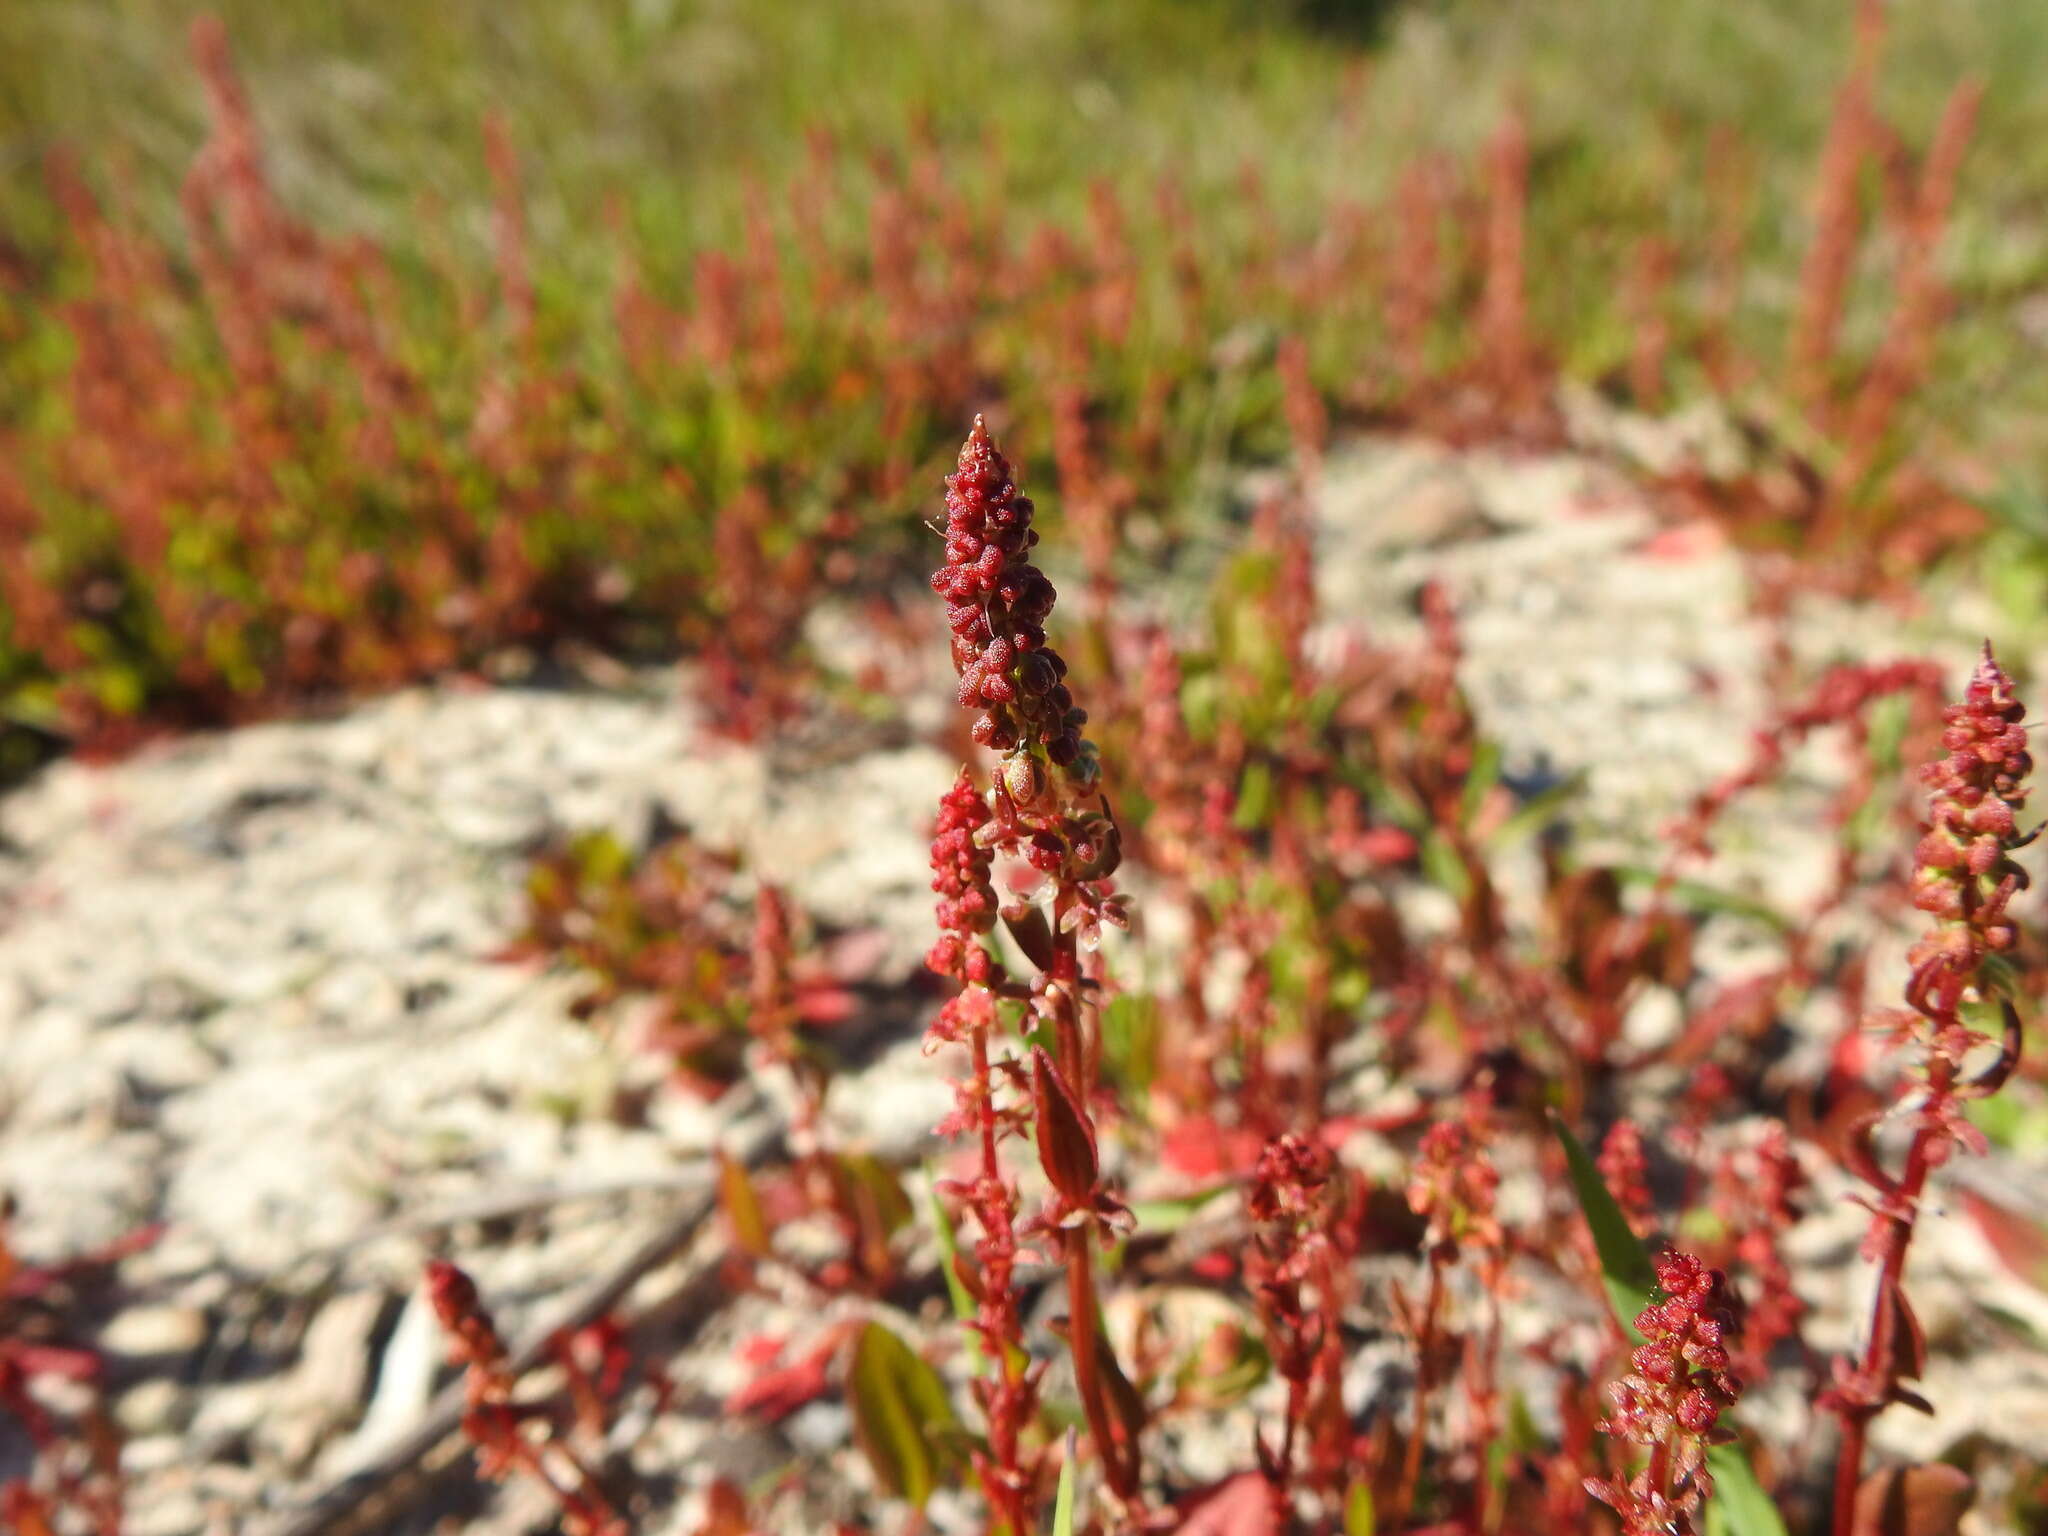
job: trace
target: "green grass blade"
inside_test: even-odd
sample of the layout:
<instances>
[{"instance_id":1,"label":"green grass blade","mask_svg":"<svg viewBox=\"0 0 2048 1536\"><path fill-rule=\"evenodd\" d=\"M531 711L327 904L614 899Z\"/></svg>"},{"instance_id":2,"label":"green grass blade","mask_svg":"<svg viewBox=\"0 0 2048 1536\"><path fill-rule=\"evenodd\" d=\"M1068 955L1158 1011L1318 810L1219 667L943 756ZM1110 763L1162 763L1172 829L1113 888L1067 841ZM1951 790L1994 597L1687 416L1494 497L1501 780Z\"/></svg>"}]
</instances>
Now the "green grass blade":
<instances>
[{"instance_id":1,"label":"green grass blade","mask_svg":"<svg viewBox=\"0 0 2048 1536\"><path fill-rule=\"evenodd\" d=\"M977 1307L956 1270L958 1242L950 1216L938 1194L932 1170L928 1162L923 1169L928 1203L940 1253L941 1269L956 1319L963 1323L971 1323L976 1317ZM979 1335L969 1331L970 1360L975 1374L980 1375L987 1369Z\"/></svg>"},{"instance_id":2,"label":"green grass blade","mask_svg":"<svg viewBox=\"0 0 2048 1536\"><path fill-rule=\"evenodd\" d=\"M1074 1526L1076 1435L1071 1428L1067 1433L1064 1456L1058 1481L1050 1536L1073 1536Z\"/></svg>"}]
</instances>

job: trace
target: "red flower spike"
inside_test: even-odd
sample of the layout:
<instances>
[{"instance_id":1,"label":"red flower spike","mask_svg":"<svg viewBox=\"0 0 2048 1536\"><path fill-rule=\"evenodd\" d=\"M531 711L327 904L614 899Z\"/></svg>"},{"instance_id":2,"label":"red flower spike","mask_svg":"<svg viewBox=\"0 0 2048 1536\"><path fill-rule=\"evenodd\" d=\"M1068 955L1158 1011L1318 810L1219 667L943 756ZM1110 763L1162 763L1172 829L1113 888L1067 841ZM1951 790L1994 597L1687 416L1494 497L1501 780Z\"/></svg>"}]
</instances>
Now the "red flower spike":
<instances>
[{"instance_id":1,"label":"red flower spike","mask_svg":"<svg viewBox=\"0 0 2048 1536\"><path fill-rule=\"evenodd\" d=\"M1921 769L1930 793L1927 826L1916 849L1912 891L1915 905L1937 918L1937 926L1911 950L1907 1003L1937 1026L1951 1024L1989 955L2012 947L2014 931L2005 908L2028 879L2010 855L2021 843L2016 819L2029 793L2023 783L2032 766L2023 724L2025 710L1987 644L1962 702L1944 710L1943 757ZM1936 1050L1952 1044L1966 1050L1976 1037L1965 1033L1951 1042L1935 1039Z\"/></svg>"},{"instance_id":2,"label":"red flower spike","mask_svg":"<svg viewBox=\"0 0 2048 1536\"><path fill-rule=\"evenodd\" d=\"M1600 1433L1653 1449L1647 1468L1632 1478L1586 1479L1586 1490L1621 1514L1624 1532L1690 1535L1702 1501L1713 1489L1705 1464L1706 1447L1732 1437L1718 1422L1742 1389L1730 1368L1729 1344L1736 1330L1725 1303L1725 1277L1688 1253L1666 1252L1654 1264L1661 1298L1640 1311L1635 1325L1646 1341L1632 1352L1630 1371L1611 1388L1616 1410L1598 1426Z\"/></svg>"},{"instance_id":3,"label":"red flower spike","mask_svg":"<svg viewBox=\"0 0 2048 1536\"><path fill-rule=\"evenodd\" d=\"M1835 1383L1821 1401L1843 1421L1834 1491L1834 1536L1852 1536L1868 1422L1891 1403L1927 1406L1907 1385L1924 1368L1924 1344L1901 1280L1928 1178L1957 1148L1984 1151L1984 1137L1964 1115L1964 1101L1996 1090L2017 1062L2020 1019L1991 962L2017 940L2008 904L2029 882L2011 855L2031 839L2017 830L2031 764L2023 723L2025 709L1987 643L1961 702L1943 710L1942 755L1920 771L1929 793L1927 819L1914 854L1913 903L1936 921L1909 953L1905 998L1922 1056L1922 1081L1907 1086L1914 1134L1895 1178L1878 1167L1869 1142L1870 1116L1852 1132L1846 1160L1878 1192L1862 1252L1879 1267L1871 1320L1859 1359L1836 1361ZM1961 1076L1966 1055L1987 1039L1963 1019L1964 1005L1997 1000L2003 1025L2000 1058L1970 1080Z\"/></svg>"},{"instance_id":4,"label":"red flower spike","mask_svg":"<svg viewBox=\"0 0 2048 1536\"><path fill-rule=\"evenodd\" d=\"M1059 680L1065 662L1046 647L1044 625L1055 603L1055 588L1028 558L1038 536L1032 528L1033 502L1019 491L1011 468L978 415L947 485L946 564L933 574L930 585L946 600L961 706L981 711L975 731L977 742L1004 750L1028 742L1042 747L1052 762L1065 766L1078 758L1081 740L1066 716L1072 704Z\"/></svg>"},{"instance_id":5,"label":"red flower spike","mask_svg":"<svg viewBox=\"0 0 2048 1536\"><path fill-rule=\"evenodd\" d=\"M1130 1514L1140 1494L1135 1423L1113 1352L1097 1334L1092 1249L1107 1232L1129 1228L1130 1213L1103 1184L1089 1107L1095 1087L1090 1017L1102 984L1083 959L1105 922L1124 927L1130 916L1109 881L1121 858L1121 836L1097 789L1100 770L1061 657L1046 642L1055 589L1031 561L1033 508L979 417L946 484L945 563L930 582L944 600L960 705L976 712L970 733L976 744L1004 756L989 780L966 769L943 802L931 853L941 935L929 956L930 968L965 984L943 1007L928 1037L964 1046L972 1069L957 1083L956 1108L941 1129L979 1141L979 1170L955 1189L979 1230L972 1243L976 1332L993 1369L974 1389L987 1425L986 1450L972 1460L998 1525L1028 1527L1044 1453L1028 1449L1027 1430L1036 1415L1039 1369L1028 1367L1015 1273L1019 1234L1043 1232L1068 1275L1071 1356L1084 1414L1111 1488ZM1053 1191L1043 1210L1023 1219L1000 1156L1001 1141L1021 1133L1031 1138ZM1041 1049L1026 1060L1000 1050L998 1000L1017 1003L1055 1035L1061 1068ZM1035 969L1028 981L1010 978L982 938L999 916ZM997 860L1018 899L1002 907L993 894ZM997 1084L1019 1091L996 1102Z\"/></svg>"}]
</instances>

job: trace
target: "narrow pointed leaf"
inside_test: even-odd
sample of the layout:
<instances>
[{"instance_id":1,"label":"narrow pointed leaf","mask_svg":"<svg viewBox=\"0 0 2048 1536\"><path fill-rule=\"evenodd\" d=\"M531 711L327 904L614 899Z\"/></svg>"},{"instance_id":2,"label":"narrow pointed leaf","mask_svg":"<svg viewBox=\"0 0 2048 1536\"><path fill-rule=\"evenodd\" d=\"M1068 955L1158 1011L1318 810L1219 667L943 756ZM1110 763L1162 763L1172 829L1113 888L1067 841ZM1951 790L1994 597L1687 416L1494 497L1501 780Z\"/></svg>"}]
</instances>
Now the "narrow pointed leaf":
<instances>
[{"instance_id":1,"label":"narrow pointed leaf","mask_svg":"<svg viewBox=\"0 0 2048 1536\"><path fill-rule=\"evenodd\" d=\"M1715 1490L1707 1505L1710 1529L1725 1532L1727 1536L1787 1536L1787 1528L1779 1511L1759 1481L1741 1444L1733 1442L1708 1448L1707 1459Z\"/></svg>"},{"instance_id":2,"label":"narrow pointed leaf","mask_svg":"<svg viewBox=\"0 0 2048 1536\"><path fill-rule=\"evenodd\" d=\"M1619 1323L1634 1341L1642 1342L1634 1327L1634 1319L1651 1301L1655 1291L1655 1276L1650 1257L1630 1227L1621 1208L1608 1189L1593 1159L1554 1112L1550 1123L1566 1155L1571 1180L1594 1240L1609 1300Z\"/></svg>"},{"instance_id":3,"label":"narrow pointed leaf","mask_svg":"<svg viewBox=\"0 0 2048 1536\"><path fill-rule=\"evenodd\" d=\"M1344 1536L1376 1536L1377 1527L1375 1506L1369 1482L1361 1478L1352 1487L1346 1499L1344 1514Z\"/></svg>"},{"instance_id":4,"label":"narrow pointed leaf","mask_svg":"<svg viewBox=\"0 0 2048 1536\"><path fill-rule=\"evenodd\" d=\"M741 1251L755 1258L767 1258L773 1249L766 1216L748 1171L721 1148L717 1153L719 1202L730 1225L735 1243Z\"/></svg>"},{"instance_id":5,"label":"narrow pointed leaf","mask_svg":"<svg viewBox=\"0 0 2048 1536\"><path fill-rule=\"evenodd\" d=\"M963 1324L972 1322L977 1314L976 1305L958 1271L959 1246L951 1217L939 1195L930 1165L924 1167L927 1201L940 1255L940 1265L955 1318ZM987 1364L979 1336L971 1331L967 1333L970 1362L976 1375L984 1374Z\"/></svg>"},{"instance_id":6,"label":"narrow pointed leaf","mask_svg":"<svg viewBox=\"0 0 2048 1536\"><path fill-rule=\"evenodd\" d=\"M1074 1536L1076 1441L1075 1432L1070 1429L1067 1434L1064 1454L1057 1486L1051 1531L1051 1536Z\"/></svg>"}]
</instances>

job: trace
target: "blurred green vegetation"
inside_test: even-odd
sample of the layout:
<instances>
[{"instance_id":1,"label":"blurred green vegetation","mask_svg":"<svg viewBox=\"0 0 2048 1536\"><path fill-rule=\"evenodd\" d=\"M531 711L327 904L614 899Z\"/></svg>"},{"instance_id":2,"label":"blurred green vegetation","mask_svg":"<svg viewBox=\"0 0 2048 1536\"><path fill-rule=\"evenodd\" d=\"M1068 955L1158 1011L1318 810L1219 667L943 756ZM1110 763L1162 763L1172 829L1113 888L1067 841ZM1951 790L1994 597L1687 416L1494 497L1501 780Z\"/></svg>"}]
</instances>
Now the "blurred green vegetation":
<instances>
[{"instance_id":1,"label":"blurred green vegetation","mask_svg":"<svg viewBox=\"0 0 2048 1536\"><path fill-rule=\"evenodd\" d=\"M1473 145L1514 98L1526 104L1536 147L1531 250L1580 252L1571 272L1537 270L1537 316L1596 357L1617 349L1604 275L1640 234L1664 228L1694 249L1706 238L1710 133L1724 123L1755 194L1745 328L1760 352L1773 352L1792 293L1814 157L1849 50L1845 0L1606 0L1514 6L1479 0L1391 5L1385 0L1031 0L595 0L390 6L363 0L226 0L220 4L263 124L273 173L288 203L309 217L417 255L425 209L442 209L481 263L488 230L479 123L501 111L524 158L544 278L599 301L608 250L595 232L607 197L621 196L654 249L685 253L734 234L747 179L773 185L802 158L806 130L821 127L855 147L900 143L912 120L927 121L942 145L997 144L1017 195L1051 212L1075 208L1096 176L1143 184L1169 166L1193 188L1198 211L1229 201L1241 165L1259 167L1280 221L1313 218L1335 193L1375 194L1420 149ZM2030 426L2048 400L2036 362L2048 319L2022 303L2048 287L2048 10L2001 0L1893 7L1880 102L1909 144L1923 144L1949 87L1975 73L1989 88L1949 242L1959 301L1932 401L1935 417L1994 463L2048 459ZM61 143L94 168L125 167L155 220L175 221L174 190L202 133L200 97L183 38L197 7L170 0L11 0L0 64L0 230L31 251L50 241L54 216L39 189L41 156ZM1874 335L1884 309L1877 302L1851 313L1851 342Z\"/></svg>"},{"instance_id":2,"label":"blurred green vegetation","mask_svg":"<svg viewBox=\"0 0 2048 1536\"><path fill-rule=\"evenodd\" d=\"M97 191L159 234L192 289L178 190L207 129L187 36L201 7L164 0L9 0L0 55L0 429L42 456L24 476L44 534L38 559L67 585L74 658L0 650L0 710L47 728L54 684L82 679L109 716L210 689L260 699L291 691L280 636L307 607L337 634L391 608L389 651L321 672L359 680L469 663L531 617L514 611L435 661L442 636L401 632L399 607L439 611L471 584L515 607L503 570L394 587L436 527L460 549L514 524L532 605L560 618L565 586L605 586L607 566L635 574L631 635L715 632L844 507L858 513L862 550L910 540L965 408L1000 397L1035 418L1023 449L1056 521L1064 512L1046 463L1052 402L1080 366L1097 452L1140 484L1118 532L1132 547L1186 533L1229 467L1286 454L1288 429L1270 351L1280 334L1302 339L1314 389L1372 400L1383 296L1346 287L1310 298L1266 252L1306 253L1347 208L1381 210L1405 169L1439 151L1453 178L1435 364L1470 354L1481 146L1513 109L1526 119L1532 157L1527 236L1532 331L1579 377L1612 377L1631 354L1625 278L1646 236L1678 250L1674 314L1701 314L1729 184L1746 207L1735 343L1772 389L1811 227L1815 163L1851 47L1848 0L1605 0L1512 7L1475 0L1035 0L864 0L618 0L570 4L220 3L281 201L324 232L376 240L398 274L399 358L423 382L397 433L406 475L364 462L335 359L282 340L297 409L260 530L209 511L241 492L169 497L173 538L159 569L112 552L115 511L69 441L77 337L54 303L82 283L42 169L61 150ZM2009 610L2048 592L2047 440L2033 428L2048 405L2048 92L2048 12L1999 0L1894 8L1877 101L1907 159L1922 150L1955 83L1979 77L1987 93L1943 253L1956 304L1927 387L1892 436L1983 494L1995 531L1983 546ZM951 191L1009 248L1048 219L1085 232L1093 187L1118 189L1144 276L1136 332L1074 360L1045 345L1066 275L983 282L964 313L975 340L957 374L908 390L874 387L908 351L874 288L869 194L922 145L934 147ZM613 311L623 248L662 301L691 293L701 252L747 247L749 208L785 234L816 134L840 146L831 258L851 278L838 294L789 250L791 344L769 388L695 364L647 384L625 366ZM480 323L458 300L494 291L492 197L483 126L495 114L516 146L539 300L536 350L566 386L519 417L534 460L573 466L554 480L494 466L473 429L504 354L502 315ZM198 483L232 491L244 451L219 338L203 307L166 305L167 366L196 387L193 426L169 427ZM1842 341L1846 372L1873 352L1893 303L1900 244L1894 227L1864 241ZM1168 174L1186 195L1211 283L1197 325L1170 325L1174 232L1154 213L1153 187ZM741 575L715 534L759 524L755 575ZM365 553L383 562L370 611L341 577ZM277 530L314 542L302 570L276 571ZM923 345L937 375L954 350L936 313ZM1700 355L1679 341L1668 364L1683 398Z\"/></svg>"}]
</instances>

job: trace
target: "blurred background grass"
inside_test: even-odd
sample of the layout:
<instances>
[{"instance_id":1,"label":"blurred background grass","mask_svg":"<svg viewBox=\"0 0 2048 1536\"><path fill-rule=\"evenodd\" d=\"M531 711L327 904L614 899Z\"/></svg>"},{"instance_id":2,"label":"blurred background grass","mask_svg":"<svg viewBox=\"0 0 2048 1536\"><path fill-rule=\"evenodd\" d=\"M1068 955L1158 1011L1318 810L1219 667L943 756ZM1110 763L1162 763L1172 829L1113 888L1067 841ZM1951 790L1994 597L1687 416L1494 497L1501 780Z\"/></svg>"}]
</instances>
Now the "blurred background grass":
<instances>
[{"instance_id":1,"label":"blurred background grass","mask_svg":"<svg viewBox=\"0 0 2048 1536\"><path fill-rule=\"evenodd\" d=\"M776 186L818 127L856 148L900 144L912 122L925 121L943 146L999 142L1011 183L1038 213L1077 208L1095 177L1142 185L1171 168L1207 213L1230 200L1240 167L1258 167L1280 218L1327 207L1332 193L1374 194L1420 150L1473 146L1514 98L1526 107L1535 141L1531 250L1583 250L1591 273L1653 229L1704 240L1706 165L1714 127L1734 124L1741 172L1755 187L1745 325L1765 352L1789 308L1815 154L1848 56L1849 7L1840 0L1587 0L1543 5L1379 0L884 0L587 0L541 3L222 0L219 5L255 101L273 174L289 205L325 226L373 235L400 259L419 256L422 208L444 209L481 268L489 235L480 123L501 112L521 153L544 278L599 299L608 253L595 231L607 198L623 198L651 250L685 254L734 235L747 179ZM2048 464L2031 426L2048 400L2038 364L2048 321L2048 267L2048 8L2000 0L1893 5L1880 98L1909 143L1923 144L1950 86L1974 73L1989 89L1948 242L1958 302L1932 407L1994 460ZM18 248L45 249L58 235L40 164L58 146L132 177L146 213L175 239L175 188L204 132L199 84L186 58L186 30L201 7L164 0L10 0L0 61L0 226ZM1538 314L1580 349L1612 350L1569 273L1536 272ZM1851 315L1851 345L1882 321L1874 304Z\"/></svg>"},{"instance_id":2,"label":"blurred background grass","mask_svg":"<svg viewBox=\"0 0 2048 1536\"><path fill-rule=\"evenodd\" d=\"M286 205L324 230L373 237L400 271L423 278L447 257L489 281L492 235L482 124L498 114L517 148L545 326L558 356L588 352L601 375L616 370L612 300L619 246L605 220L622 209L653 291L687 293L697 252L741 244L747 197L787 186L820 130L857 155L901 155L920 132L938 144L956 181L989 163L1023 218L1081 222L1091 184L1107 178L1141 211L1161 174L1175 176L1222 249L1264 218L1298 241L1347 198L1376 207L1404 168L1437 149L1467 165L1513 105L1526 116L1532 148L1528 243L1534 327L1579 377L1605 376L1625 364L1630 343L1615 287L1638 241L1664 235L1693 261L1714 246L1716 181L1731 174L1749 197L1737 346L1756 359L1782 358L1801 257L1811 240L1814 167L1851 49L1849 0L1555 0L1541 5L1479 0L861 0L583 0L543 3L222 0L207 8L165 0L7 0L0 45L0 252L31 273L29 305L48 293L65 238L42 168L61 149L178 249L187 247L176 192L207 129L187 33L202 9L222 16L252 101L270 174ZM1987 95L1943 249L1954 306L1912 428L2002 520L1997 573L2017 606L2048 595L2048 369L2048 91L2048 7L1994 0L1892 5L1877 104L1916 153L1959 79L1981 78ZM1866 241L1842 339L1845 354L1868 356L1889 314L1897 242ZM0 426L52 410L55 343L0 377ZM416 306L447 305L445 283L411 286ZM1248 168L1264 187L1258 203L1243 191Z\"/></svg>"}]
</instances>

